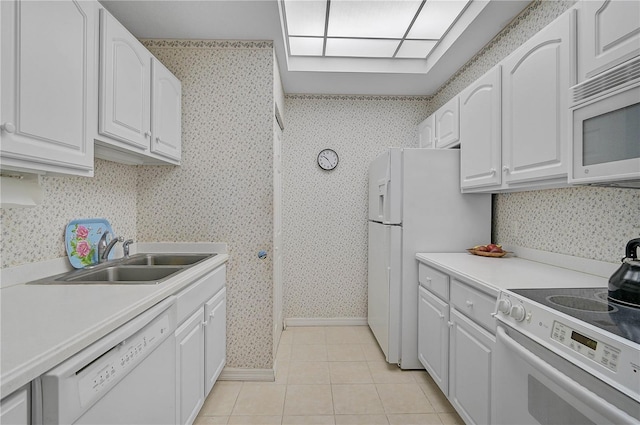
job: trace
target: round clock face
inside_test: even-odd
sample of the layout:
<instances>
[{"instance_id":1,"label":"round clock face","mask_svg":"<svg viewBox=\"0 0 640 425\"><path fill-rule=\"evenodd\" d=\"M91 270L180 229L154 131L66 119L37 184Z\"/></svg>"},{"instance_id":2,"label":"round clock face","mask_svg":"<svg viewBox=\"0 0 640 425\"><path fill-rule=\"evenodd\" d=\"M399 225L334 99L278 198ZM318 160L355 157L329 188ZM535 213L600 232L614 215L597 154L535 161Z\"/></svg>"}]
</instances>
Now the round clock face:
<instances>
[{"instance_id":1,"label":"round clock face","mask_svg":"<svg viewBox=\"0 0 640 425\"><path fill-rule=\"evenodd\" d=\"M323 149L318 155L317 160L318 164L322 169L327 170L333 170L338 164L339 159L337 154L334 150L330 149Z\"/></svg>"}]
</instances>

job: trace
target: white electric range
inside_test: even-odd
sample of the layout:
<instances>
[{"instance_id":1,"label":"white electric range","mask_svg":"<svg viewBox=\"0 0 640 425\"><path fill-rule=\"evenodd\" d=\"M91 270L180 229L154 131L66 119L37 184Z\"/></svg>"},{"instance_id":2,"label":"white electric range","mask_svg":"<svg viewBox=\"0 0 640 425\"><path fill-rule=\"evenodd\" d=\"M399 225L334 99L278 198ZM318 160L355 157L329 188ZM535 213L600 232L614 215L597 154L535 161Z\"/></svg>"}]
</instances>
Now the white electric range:
<instances>
[{"instance_id":1,"label":"white electric range","mask_svg":"<svg viewBox=\"0 0 640 425\"><path fill-rule=\"evenodd\" d=\"M498 320L493 396L495 401L493 416L497 424L629 424L640 423L640 309L607 300L607 288L540 288L506 290L501 292L497 301L495 315Z\"/></svg>"}]
</instances>

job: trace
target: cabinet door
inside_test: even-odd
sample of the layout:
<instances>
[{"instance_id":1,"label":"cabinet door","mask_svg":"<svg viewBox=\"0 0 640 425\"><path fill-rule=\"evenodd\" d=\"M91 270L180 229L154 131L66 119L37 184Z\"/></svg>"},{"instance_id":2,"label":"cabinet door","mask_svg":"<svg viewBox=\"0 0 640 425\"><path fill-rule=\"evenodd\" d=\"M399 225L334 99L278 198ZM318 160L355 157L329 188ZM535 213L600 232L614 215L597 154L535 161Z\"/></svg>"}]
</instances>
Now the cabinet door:
<instances>
[{"instance_id":1,"label":"cabinet door","mask_svg":"<svg viewBox=\"0 0 640 425\"><path fill-rule=\"evenodd\" d=\"M205 331L205 397L211 390L222 370L226 362L226 289L223 289L206 303L204 307L206 324Z\"/></svg>"},{"instance_id":2,"label":"cabinet door","mask_svg":"<svg viewBox=\"0 0 640 425\"><path fill-rule=\"evenodd\" d=\"M457 95L435 112L436 140L436 148L447 148L457 146L459 143L459 99Z\"/></svg>"},{"instance_id":3,"label":"cabinet door","mask_svg":"<svg viewBox=\"0 0 640 425\"><path fill-rule=\"evenodd\" d=\"M435 115L431 114L433 115L430 116L418 125L419 141L419 148L435 148Z\"/></svg>"},{"instance_id":4,"label":"cabinet door","mask_svg":"<svg viewBox=\"0 0 640 425\"><path fill-rule=\"evenodd\" d=\"M640 55L640 3L636 0L595 0L579 2L578 47L578 69L579 83L631 58Z\"/></svg>"},{"instance_id":5,"label":"cabinet door","mask_svg":"<svg viewBox=\"0 0 640 425\"><path fill-rule=\"evenodd\" d=\"M99 133L122 142L124 147L134 147L137 152L149 152L151 132L150 123L150 77L151 53L114 18L106 10L100 9L100 32L101 36L100 55L100 96Z\"/></svg>"},{"instance_id":6,"label":"cabinet door","mask_svg":"<svg viewBox=\"0 0 640 425\"><path fill-rule=\"evenodd\" d=\"M97 38L97 8L95 3L69 0L53 1L0 1L2 46L1 53L1 168L93 176L93 140L95 132L95 42Z\"/></svg>"},{"instance_id":7,"label":"cabinet door","mask_svg":"<svg viewBox=\"0 0 640 425\"><path fill-rule=\"evenodd\" d=\"M427 371L438 385L444 394L448 395L448 363L449 335L448 324L449 308L447 304L422 287L419 287L418 328L418 358Z\"/></svg>"},{"instance_id":8,"label":"cabinet door","mask_svg":"<svg viewBox=\"0 0 640 425\"><path fill-rule=\"evenodd\" d=\"M181 158L181 82L164 66L157 59L152 58L152 119L151 124L153 139L151 145L151 151L156 154L172 159L179 162Z\"/></svg>"},{"instance_id":9,"label":"cabinet door","mask_svg":"<svg viewBox=\"0 0 640 425\"><path fill-rule=\"evenodd\" d=\"M491 399L492 357L496 338L453 308L451 308L451 327L449 399L466 424L491 424Z\"/></svg>"},{"instance_id":10,"label":"cabinet door","mask_svg":"<svg viewBox=\"0 0 640 425\"><path fill-rule=\"evenodd\" d=\"M487 186L497 186L501 184L501 97L501 68L499 64L460 93L460 132L461 154L461 188L473 188Z\"/></svg>"},{"instance_id":11,"label":"cabinet door","mask_svg":"<svg viewBox=\"0 0 640 425\"><path fill-rule=\"evenodd\" d=\"M176 424L192 424L204 402L204 329L204 309L202 306L176 330L176 376L178 384L176 390Z\"/></svg>"},{"instance_id":12,"label":"cabinet door","mask_svg":"<svg viewBox=\"0 0 640 425\"><path fill-rule=\"evenodd\" d=\"M31 423L30 418L30 402L29 383L28 385L16 391L10 395L4 398L0 402L0 423L8 425L27 425Z\"/></svg>"},{"instance_id":13,"label":"cabinet door","mask_svg":"<svg viewBox=\"0 0 640 425\"><path fill-rule=\"evenodd\" d=\"M571 75L573 54L572 41L575 27L574 13L565 13L526 42L502 62L503 72L503 122L503 152L502 159L504 182L509 183L562 177L567 175L568 121L569 88L574 79Z\"/></svg>"}]
</instances>

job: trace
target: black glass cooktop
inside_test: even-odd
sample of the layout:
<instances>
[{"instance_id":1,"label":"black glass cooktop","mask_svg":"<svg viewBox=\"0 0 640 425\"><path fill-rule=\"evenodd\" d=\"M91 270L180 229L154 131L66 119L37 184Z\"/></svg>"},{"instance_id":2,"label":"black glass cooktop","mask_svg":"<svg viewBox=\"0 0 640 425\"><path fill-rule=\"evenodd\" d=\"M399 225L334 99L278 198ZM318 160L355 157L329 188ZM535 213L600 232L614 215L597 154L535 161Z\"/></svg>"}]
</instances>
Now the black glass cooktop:
<instances>
[{"instance_id":1,"label":"black glass cooktop","mask_svg":"<svg viewBox=\"0 0 640 425\"><path fill-rule=\"evenodd\" d=\"M531 300L590 324L611 333L640 344L640 308L630 307L607 299L608 289L604 288L561 288L527 289L512 290L512 292L518 294Z\"/></svg>"}]
</instances>

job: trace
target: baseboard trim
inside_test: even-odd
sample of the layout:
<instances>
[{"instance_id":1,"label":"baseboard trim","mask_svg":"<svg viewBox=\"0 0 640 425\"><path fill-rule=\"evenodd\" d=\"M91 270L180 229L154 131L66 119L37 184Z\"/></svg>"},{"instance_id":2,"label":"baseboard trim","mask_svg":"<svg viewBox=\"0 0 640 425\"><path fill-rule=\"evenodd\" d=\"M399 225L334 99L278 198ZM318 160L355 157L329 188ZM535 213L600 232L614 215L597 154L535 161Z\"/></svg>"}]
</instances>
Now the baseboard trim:
<instances>
[{"instance_id":1,"label":"baseboard trim","mask_svg":"<svg viewBox=\"0 0 640 425\"><path fill-rule=\"evenodd\" d=\"M364 326L368 324L367 318L365 317L359 318L356 317L352 318L288 318L284 320L285 327L323 326Z\"/></svg>"},{"instance_id":2,"label":"baseboard trim","mask_svg":"<svg viewBox=\"0 0 640 425\"><path fill-rule=\"evenodd\" d=\"M274 369L260 369L238 368L231 368L225 367L217 380L232 381L254 381L271 382L275 381L275 373Z\"/></svg>"}]
</instances>

